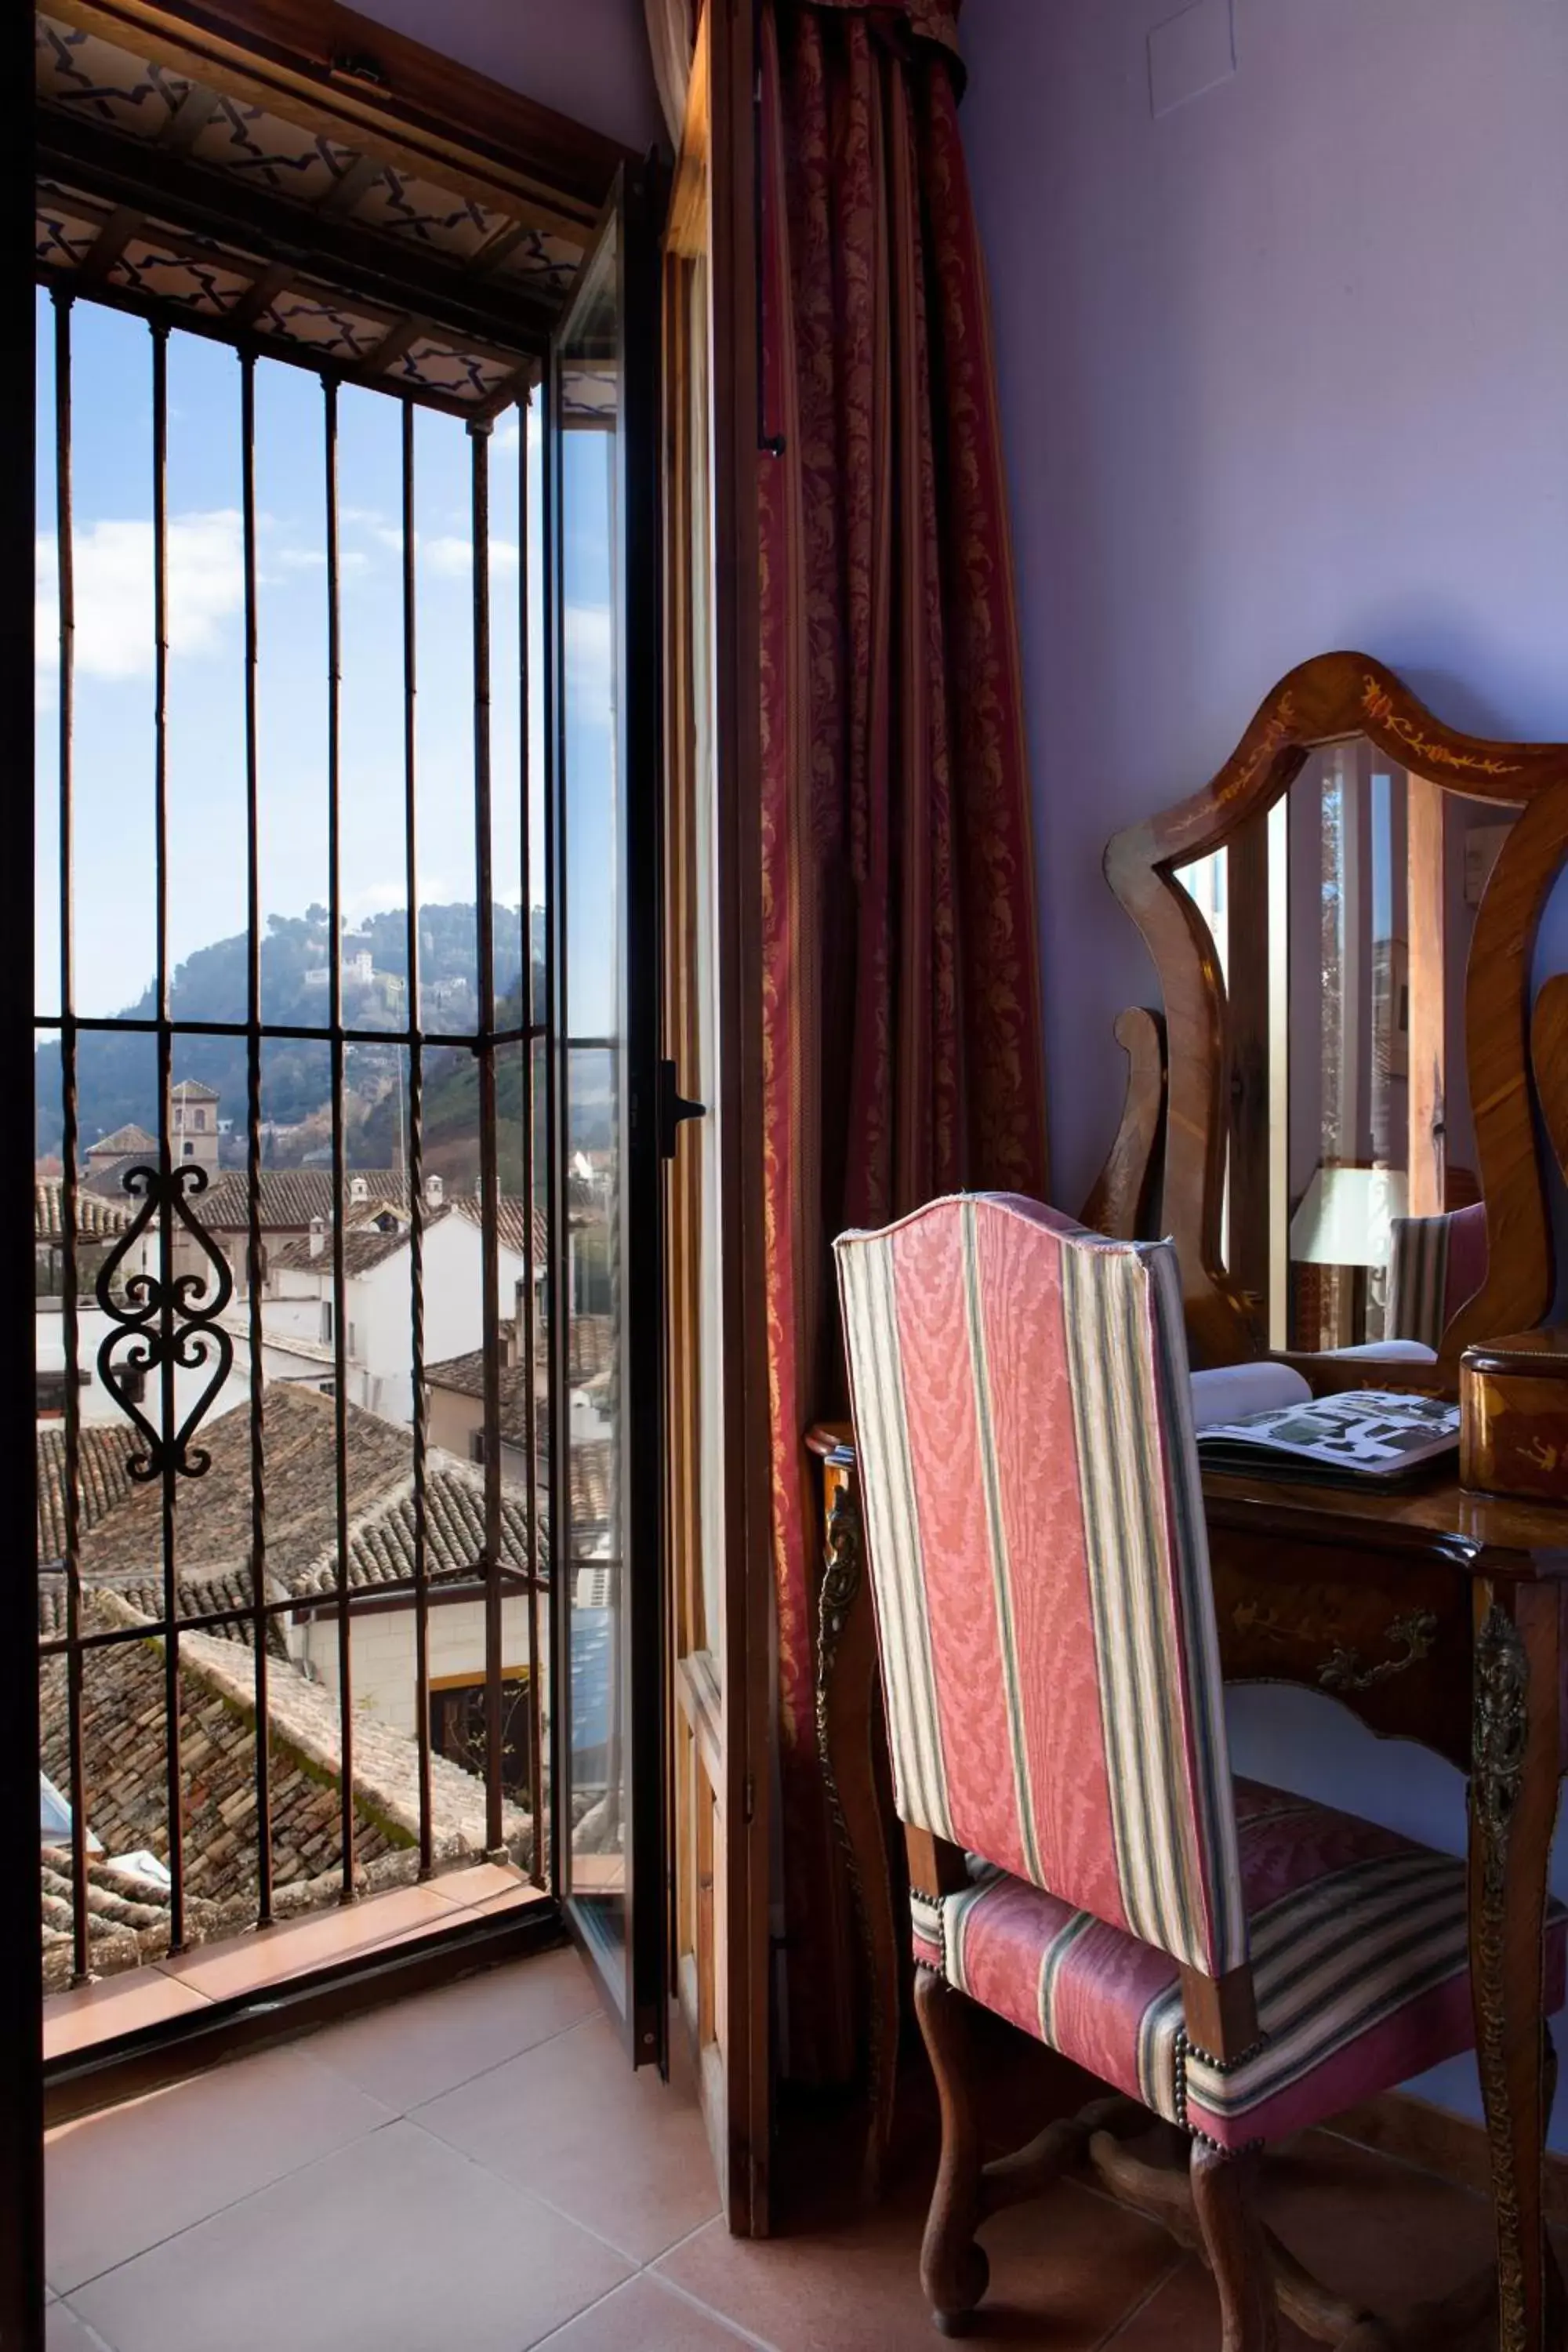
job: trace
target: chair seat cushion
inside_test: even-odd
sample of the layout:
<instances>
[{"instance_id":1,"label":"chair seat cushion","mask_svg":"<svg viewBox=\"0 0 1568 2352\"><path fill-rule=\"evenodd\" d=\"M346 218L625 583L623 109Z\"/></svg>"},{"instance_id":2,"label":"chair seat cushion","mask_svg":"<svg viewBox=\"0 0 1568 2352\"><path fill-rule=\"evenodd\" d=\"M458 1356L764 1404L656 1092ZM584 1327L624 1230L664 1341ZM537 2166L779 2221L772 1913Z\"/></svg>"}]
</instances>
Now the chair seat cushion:
<instances>
[{"instance_id":1,"label":"chair seat cushion","mask_svg":"<svg viewBox=\"0 0 1568 2352\"><path fill-rule=\"evenodd\" d=\"M961 1990L1172 2121L1227 2147L1275 2137L1323 2120L1474 2045L1468 1962L1466 1864L1371 1823L1257 1783L1237 1780L1236 1798L1260 2041L1228 2068L1186 2042L1178 1969L1169 1957L1020 1879L975 1863L971 1885L945 1898L912 1894L915 1958ZM1568 1914L1553 1904L1547 1938L1546 2012L1563 2005Z\"/></svg>"}]
</instances>

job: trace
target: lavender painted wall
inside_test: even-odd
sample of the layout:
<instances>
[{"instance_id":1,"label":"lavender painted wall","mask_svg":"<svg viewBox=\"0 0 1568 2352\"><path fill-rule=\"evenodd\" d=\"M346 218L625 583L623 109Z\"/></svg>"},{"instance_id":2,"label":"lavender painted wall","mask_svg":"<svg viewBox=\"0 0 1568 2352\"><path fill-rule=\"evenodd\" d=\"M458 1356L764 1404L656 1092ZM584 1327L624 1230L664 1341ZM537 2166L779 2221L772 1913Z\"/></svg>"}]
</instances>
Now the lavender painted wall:
<instances>
[{"instance_id":1,"label":"lavender painted wall","mask_svg":"<svg viewBox=\"0 0 1568 2352\"><path fill-rule=\"evenodd\" d=\"M1108 834L1187 792L1215 770L1268 686L1301 657L1338 646L1378 654L1452 723L1499 735L1568 738L1568 11L1559 0L969 0L965 139L990 267L1014 510L1037 824L1057 1199L1076 1206L1115 1130L1122 1076L1110 1025L1122 1003L1156 1001L1146 955L1099 877ZM1459 1776L1414 1748L1378 1745L1324 1699L1262 1689L1234 1696L1237 1766L1341 1801L1457 1850L1464 1832ZM1568 900L1560 890L1543 942L1542 969L1568 966ZM1467 2065L1420 2087L1476 2112L1474 2074ZM1560 1841L1557 1885L1568 1894L1568 1842ZM1568 2094L1552 2137L1568 2148Z\"/></svg>"},{"instance_id":2,"label":"lavender painted wall","mask_svg":"<svg viewBox=\"0 0 1568 2352\"><path fill-rule=\"evenodd\" d=\"M362 13L639 152L665 137L648 51L643 0L355 0Z\"/></svg>"}]
</instances>

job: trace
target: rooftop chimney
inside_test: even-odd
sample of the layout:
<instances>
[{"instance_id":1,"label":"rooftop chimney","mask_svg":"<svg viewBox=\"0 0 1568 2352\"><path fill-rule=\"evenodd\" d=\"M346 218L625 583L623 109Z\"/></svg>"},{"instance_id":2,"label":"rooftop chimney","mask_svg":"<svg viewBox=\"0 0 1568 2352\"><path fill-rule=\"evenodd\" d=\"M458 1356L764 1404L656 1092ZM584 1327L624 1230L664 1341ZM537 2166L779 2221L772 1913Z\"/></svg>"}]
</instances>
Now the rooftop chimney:
<instances>
[{"instance_id":1,"label":"rooftop chimney","mask_svg":"<svg viewBox=\"0 0 1568 2352\"><path fill-rule=\"evenodd\" d=\"M441 1205L444 1198L444 1189L443 1179L437 1174L429 1174L425 1181L425 1195L427 1205L433 1207Z\"/></svg>"},{"instance_id":2,"label":"rooftop chimney","mask_svg":"<svg viewBox=\"0 0 1568 2352\"><path fill-rule=\"evenodd\" d=\"M323 1253L325 1245L325 1232L324 1222L319 1215L310 1219L309 1240L309 1253L311 1259L316 1259Z\"/></svg>"}]
</instances>

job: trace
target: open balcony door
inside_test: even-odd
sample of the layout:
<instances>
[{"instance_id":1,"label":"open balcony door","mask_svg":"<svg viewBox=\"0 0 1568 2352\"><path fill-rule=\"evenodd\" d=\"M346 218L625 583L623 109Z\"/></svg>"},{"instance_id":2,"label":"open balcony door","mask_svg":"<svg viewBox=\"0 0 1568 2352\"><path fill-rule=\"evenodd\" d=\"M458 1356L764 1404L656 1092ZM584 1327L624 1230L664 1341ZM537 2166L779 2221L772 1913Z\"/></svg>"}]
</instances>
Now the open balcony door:
<instances>
[{"instance_id":1,"label":"open balcony door","mask_svg":"<svg viewBox=\"0 0 1568 2352\"><path fill-rule=\"evenodd\" d=\"M756 282L752 140L753 12L749 0L710 0L702 14L664 248L665 712L665 1068L708 1112L684 1129L668 1177L668 1555L669 1563L674 1985L731 2227L738 2234L767 2233L770 2127L769 1929L771 1667L771 1491L762 1273L760 873L757 814Z\"/></svg>"},{"instance_id":2,"label":"open balcony door","mask_svg":"<svg viewBox=\"0 0 1568 2352\"><path fill-rule=\"evenodd\" d=\"M661 833L657 193L647 170L621 173L551 349L546 476L553 1005L551 1009L555 1381L551 1447L552 1861L555 1891L637 2065L668 2063L666 1652L663 1176L658 1137Z\"/></svg>"}]
</instances>

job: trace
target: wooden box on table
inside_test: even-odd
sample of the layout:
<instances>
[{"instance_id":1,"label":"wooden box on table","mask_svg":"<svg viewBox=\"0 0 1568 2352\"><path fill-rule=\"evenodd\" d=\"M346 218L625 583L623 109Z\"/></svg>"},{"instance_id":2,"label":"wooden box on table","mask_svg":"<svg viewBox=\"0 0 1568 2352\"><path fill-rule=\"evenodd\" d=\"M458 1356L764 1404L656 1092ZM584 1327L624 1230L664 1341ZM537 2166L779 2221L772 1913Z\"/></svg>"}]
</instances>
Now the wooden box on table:
<instances>
[{"instance_id":1,"label":"wooden box on table","mask_svg":"<svg viewBox=\"0 0 1568 2352\"><path fill-rule=\"evenodd\" d=\"M1469 1490L1568 1505L1568 1328L1555 1327L1469 1346L1460 1362L1461 1442L1460 1474L1462 1486Z\"/></svg>"}]
</instances>

